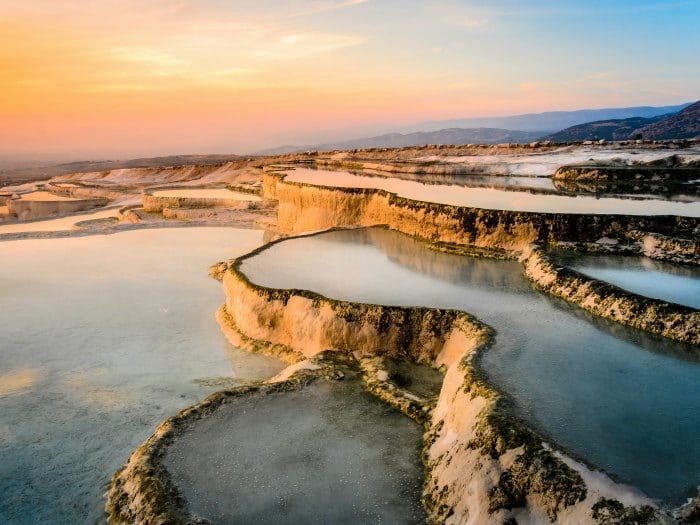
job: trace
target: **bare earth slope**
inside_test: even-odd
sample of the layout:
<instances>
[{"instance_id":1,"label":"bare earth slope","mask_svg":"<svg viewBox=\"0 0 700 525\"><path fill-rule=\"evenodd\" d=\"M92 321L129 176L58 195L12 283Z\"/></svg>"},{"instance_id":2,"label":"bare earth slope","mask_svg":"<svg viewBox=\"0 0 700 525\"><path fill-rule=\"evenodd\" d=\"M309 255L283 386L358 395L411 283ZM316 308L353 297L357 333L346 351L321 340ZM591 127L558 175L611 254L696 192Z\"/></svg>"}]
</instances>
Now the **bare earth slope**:
<instances>
[{"instance_id":1,"label":"bare earth slope","mask_svg":"<svg viewBox=\"0 0 700 525\"><path fill-rule=\"evenodd\" d=\"M653 139L657 140L670 139L684 139L700 137L700 100L690 106L667 118L657 122L649 124L636 131L645 139Z\"/></svg>"}]
</instances>

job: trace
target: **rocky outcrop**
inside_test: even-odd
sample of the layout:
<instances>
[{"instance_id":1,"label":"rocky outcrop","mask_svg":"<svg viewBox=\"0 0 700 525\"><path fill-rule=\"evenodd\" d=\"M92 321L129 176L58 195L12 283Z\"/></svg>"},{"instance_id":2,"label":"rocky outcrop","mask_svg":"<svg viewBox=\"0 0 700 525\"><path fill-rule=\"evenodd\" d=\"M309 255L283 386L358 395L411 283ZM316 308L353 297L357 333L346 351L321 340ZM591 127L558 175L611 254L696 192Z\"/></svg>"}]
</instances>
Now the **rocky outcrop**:
<instances>
[{"instance_id":1,"label":"rocky outcrop","mask_svg":"<svg viewBox=\"0 0 700 525\"><path fill-rule=\"evenodd\" d=\"M628 237L638 241L642 254L652 258L666 260L673 262L692 264L700 264L700 229L696 228L693 234L693 238L682 238L655 233L645 232L634 230L628 232Z\"/></svg>"},{"instance_id":2,"label":"rocky outcrop","mask_svg":"<svg viewBox=\"0 0 700 525\"><path fill-rule=\"evenodd\" d=\"M190 196L164 196L154 195L154 192L172 189L184 189L181 187L161 187L144 190L141 196L143 208L147 212L160 213L167 209L176 209L180 208L191 209L197 209L223 207L232 208L244 208L248 206L250 200L237 199L233 194L231 198L205 198Z\"/></svg>"},{"instance_id":3,"label":"rocky outcrop","mask_svg":"<svg viewBox=\"0 0 700 525\"><path fill-rule=\"evenodd\" d=\"M130 194L138 193L138 189L126 186L94 186L77 182L67 185L49 181L46 185L47 190L55 194L75 198L102 198L110 200L118 199Z\"/></svg>"},{"instance_id":4,"label":"rocky outcrop","mask_svg":"<svg viewBox=\"0 0 700 525\"><path fill-rule=\"evenodd\" d=\"M573 194L590 194L604 196L623 195L633 195L637 198L646 199L651 195L655 199L682 200L688 197L700 198L700 186L670 180L662 181L652 181L596 180L553 179L553 185L557 192Z\"/></svg>"},{"instance_id":5,"label":"rocky outcrop","mask_svg":"<svg viewBox=\"0 0 700 525\"><path fill-rule=\"evenodd\" d=\"M694 345L693 349L700 353L700 311L681 305L644 297L624 290L611 284L588 277L572 269L557 266L550 261L541 248L531 247L522 257L526 275L542 290L571 302L596 315L627 325L661 335L673 340Z\"/></svg>"},{"instance_id":6,"label":"rocky outcrop","mask_svg":"<svg viewBox=\"0 0 700 525\"><path fill-rule=\"evenodd\" d=\"M670 167L637 165L627 166L610 166L593 164L591 165L572 165L559 167L554 175L554 179L569 179L587 181L621 181L634 182L638 181L645 182L660 182L664 181L675 182L687 182L700 177L700 167Z\"/></svg>"},{"instance_id":7,"label":"rocky outcrop","mask_svg":"<svg viewBox=\"0 0 700 525\"><path fill-rule=\"evenodd\" d=\"M43 218L61 214L65 214L88 210L94 208L106 205L109 200L101 198L96 198L69 200L25 200L18 198L8 200L7 203L9 213L16 216L20 220L30 220Z\"/></svg>"}]
</instances>

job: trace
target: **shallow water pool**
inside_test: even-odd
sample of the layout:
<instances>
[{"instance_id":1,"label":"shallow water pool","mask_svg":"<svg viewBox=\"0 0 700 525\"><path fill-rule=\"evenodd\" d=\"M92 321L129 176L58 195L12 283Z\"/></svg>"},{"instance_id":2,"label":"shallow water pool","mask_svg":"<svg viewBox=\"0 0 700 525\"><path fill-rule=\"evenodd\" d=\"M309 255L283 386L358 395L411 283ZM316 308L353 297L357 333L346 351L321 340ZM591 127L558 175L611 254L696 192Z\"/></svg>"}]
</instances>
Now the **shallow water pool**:
<instances>
[{"instance_id":1,"label":"shallow water pool","mask_svg":"<svg viewBox=\"0 0 700 525\"><path fill-rule=\"evenodd\" d=\"M700 267L674 264L636 256L602 255L577 254L558 250L555 255L563 264L591 277L605 281L637 294L685 305L700 310Z\"/></svg>"},{"instance_id":2,"label":"shallow water pool","mask_svg":"<svg viewBox=\"0 0 700 525\"><path fill-rule=\"evenodd\" d=\"M232 191L224 188L172 188L174 189L160 190L153 191L152 195L159 197L175 197L203 199L226 199L246 201L258 201L262 200L259 196L252 194Z\"/></svg>"},{"instance_id":3,"label":"shallow water pool","mask_svg":"<svg viewBox=\"0 0 700 525\"><path fill-rule=\"evenodd\" d=\"M535 291L516 262L469 258L436 252L409 237L381 228L332 232L280 242L244 261L240 269L254 282L268 287L309 289L329 297L353 301L397 305L416 305L467 310L497 330L496 344L479 361L493 382L512 398L516 412L560 446L618 478L665 502L680 503L700 484L700 440L696 439L700 422L700 363L680 358L689 348L589 315L582 310Z\"/></svg>"},{"instance_id":4,"label":"shallow water pool","mask_svg":"<svg viewBox=\"0 0 700 525\"><path fill-rule=\"evenodd\" d=\"M425 523L425 513L421 503L423 469L420 459L422 428L361 388L359 381L347 375L344 380L335 382L318 381L301 390L235 399L204 419L197 421L168 448L163 462L188 504L190 511L215 523L318 523L375 523L398 524Z\"/></svg>"},{"instance_id":5,"label":"shallow water pool","mask_svg":"<svg viewBox=\"0 0 700 525\"><path fill-rule=\"evenodd\" d=\"M1 523L92 523L103 520L103 492L114 471L124 463L133 449L150 435L158 422L227 384L274 375L283 367L278 361L236 350L224 340L213 314L223 300L220 284L206 275L210 264L246 252L262 243L262 231L222 228L180 228L176 229L139 230L109 235L0 242L0 519Z\"/></svg>"}]
</instances>

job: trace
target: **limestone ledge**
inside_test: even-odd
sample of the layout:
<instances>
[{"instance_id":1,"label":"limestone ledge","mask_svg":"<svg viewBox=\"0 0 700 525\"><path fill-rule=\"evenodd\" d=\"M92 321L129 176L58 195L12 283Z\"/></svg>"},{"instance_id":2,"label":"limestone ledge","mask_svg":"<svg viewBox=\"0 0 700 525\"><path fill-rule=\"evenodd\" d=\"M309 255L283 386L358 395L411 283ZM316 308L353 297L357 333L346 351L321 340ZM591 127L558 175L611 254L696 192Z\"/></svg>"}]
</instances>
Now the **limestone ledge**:
<instances>
[{"instance_id":1,"label":"limestone ledge","mask_svg":"<svg viewBox=\"0 0 700 525\"><path fill-rule=\"evenodd\" d=\"M262 189L260 183L256 182L255 183L241 184L242 183L234 184L229 184L225 187L233 192L244 193L260 196ZM260 177L260 170L252 170L250 171Z\"/></svg>"},{"instance_id":2,"label":"limestone ledge","mask_svg":"<svg viewBox=\"0 0 700 525\"><path fill-rule=\"evenodd\" d=\"M700 227L696 227L691 238L681 238L655 233L645 232L634 230L628 232L627 237L638 242L642 255L657 259L680 263L700 265Z\"/></svg>"},{"instance_id":3,"label":"limestone ledge","mask_svg":"<svg viewBox=\"0 0 700 525\"><path fill-rule=\"evenodd\" d=\"M388 162L376 162L356 160L339 160L317 159L315 164L322 167L327 167L337 169L360 170L370 170L387 173L410 174L443 175L472 175L476 174L491 173L476 165L467 165L451 164L432 162L405 161L392 163Z\"/></svg>"},{"instance_id":4,"label":"limestone ledge","mask_svg":"<svg viewBox=\"0 0 700 525\"><path fill-rule=\"evenodd\" d=\"M683 196L688 195L700 196L700 189L695 185L682 181L668 180L658 181L633 180L629 181L621 180L587 180L565 179L551 179L556 192L575 194L591 194L601 196L615 196L621 194L634 195L642 199L649 195L660 196L668 196L669 200L675 200L677 195Z\"/></svg>"},{"instance_id":5,"label":"limestone ledge","mask_svg":"<svg viewBox=\"0 0 700 525\"><path fill-rule=\"evenodd\" d=\"M556 265L547 257L542 248L532 245L522 256L521 261L524 266L526 276L534 282L541 290L569 301L594 314L611 320L666 337L673 340L694 345L695 350L700 354L700 311L685 306L645 297L629 292L606 282L591 278L574 270Z\"/></svg>"},{"instance_id":6,"label":"limestone ledge","mask_svg":"<svg viewBox=\"0 0 700 525\"><path fill-rule=\"evenodd\" d=\"M253 284L238 270L241 261L261 250L232 262L223 273L226 302L225 311L218 315L221 324L261 346L281 345L310 358L327 349L354 354L360 361L370 391L424 425L426 430L423 455L426 471L424 499L432 523L503 523L510 519L531 523L609 523L601 518L610 504L626 519L641 517L639 523L665 522L666 518L649 500L632 490L615 484L599 472L597 478L581 476L592 471L548 447L539 436L510 415L503 399L472 366L473 357L493 344L493 331L463 311L423 308L404 308L337 301L308 291L271 289ZM383 356L404 358L447 368L445 380L435 408L426 400L408 395L389 383L378 359Z\"/></svg>"},{"instance_id":7,"label":"limestone ledge","mask_svg":"<svg viewBox=\"0 0 700 525\"><path fill-rule=\"evenodd\" d=\"M90 198L75 200L51 200L41 201L23 200L18 198L8 200L7 205L10 216L15 216L20 220L29 220L40 219L57 215L79 212L107 205L109 200L102 198Z\"/></svg>"},{"instance_id":8,"label":"limestone ledge","mask_svg":"<svg viewBox=\"0 0 700 525\"><path fill-rule=\"evenodd\" d=\"M138 190L132 187L111 185L105 186L92 185L81 182L73 182L71 186L67 186L58 182L50 181L46 184L46 188L52 193L74 198L102 198L110 200L114 200L122 198L126 195L138 193Z\"/></svg>"},{"instance_id":9,"label":"limestone ledge","mask_svg":"<svg viewBox=\"0 0 700 525\"><path fill-rule=\"evenodd\" d=\"M180 208L191 209L197 209L221 207L236 208L245 208L250 205L250 201L245 201L238 199L205 198L189 197L179 197L157 196L152 193L159 191L173 189L184 189L180 186L169 186L167 187L149 188L142 192L141 197L143 208L146 212L155 213L162 213L164 209L176 209ZM257 192L252 192L248 190L244 192L257 194ZM199 187L194 187L191 189L202 189Z\"/></svg>"},{"instance_id":10,"label":"limestone ledge","mask_svg":"<svg viewBox=\"0 0 700 525\"><path fill-rule=\"evenodd\" d=\"M290 377L263 384L254 384L216 392L200 402L182 411L160 424L152 435L131 454L126 465L114 474L107 493L105 509L110 524L196 524L209 523L204 519L190 514L183 499L161 461L168 446L194 422L212 413L222 406L237 398L296 390L317 379L325 376L336 377L330 366L314 363L310 366L299 367Z\"/></svg>"},{"instance_id":11,"label":"limestone ledge","mask_svg":"<svg viewBox=\"0 0 700 525\"><path fill-rule=\"evenodd\" d=\"M594 242L603 237L626 240L627 232L634 230L672 236L677 232L692 232L700 227L700 219L690 217L577 214L523 212L463 207L412 200L383 190L328 187L285 181L283 173L265 176L264 185L270 188L277 179L274 189L266 189L266 194L270 199L273 191L279 202L278 225L281 232L292 233L339 227L385 225L394 230L432 241L523 252L531 243L582 242Z\"/></svg>"}]
</instances>

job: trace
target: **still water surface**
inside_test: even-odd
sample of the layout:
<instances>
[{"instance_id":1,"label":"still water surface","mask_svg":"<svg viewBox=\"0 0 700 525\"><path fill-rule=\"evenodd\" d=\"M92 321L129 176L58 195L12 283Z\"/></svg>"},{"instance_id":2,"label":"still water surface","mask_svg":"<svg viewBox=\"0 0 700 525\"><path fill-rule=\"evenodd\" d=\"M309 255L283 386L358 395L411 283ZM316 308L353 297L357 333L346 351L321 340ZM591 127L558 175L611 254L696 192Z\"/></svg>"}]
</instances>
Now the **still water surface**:
<instances>
[{"instance_id":1,"label":"still water surface","mask_svg":"<svg viewBox=\"0 0 700 525\"><path fill-rule=\"evenodd\" d=\"M700 440L696 439L700 422L700 363L680 358L689 348L591 316L579 309L535 291L516 262L470 258L435 252L409 237L382 229L337 231L280 242L243 263L240 269L254 282L268 287L309 289L329 297L353 301L397 305L416 305L467 310L497 330L496 346L485 353L480 363L494 382L513 399L516 412L564 448L656 498L676 504L693 493L700 480Z\"/></svg>"},{"instance_id":2,"label":"still water surface","mask_svg":"<svg viewBox=\"0 0 700 525\"><path fill-rule=\"evenodd\" d=\"M278 361L240 351L226 343L214 319L214 312L223 299L220 284L206 275L210 264L251 250L262 242L262 231L221 228L181 228L175 229L139 230L104 236L0 242L0 523L92 523L103 519L103 491L113 472L124 463L133 449L151 433L158 422L225 385L275 375L283 366Z\"/></svg>"},{"instance_id":3,"label":"still water surface","mask_svg":"<svg viewBox=\"0 0 700 525\"><path fill-rule=\"evenodd\" d=\"M197 422L168 448L163 462L188 503L190 511L215 523L335 524L349 523L416 524L425 522L425 513L421 503L423 472L420 456L423 428L366 391L357 380L347 373L343 381L319 381L298 391L240 398L216 410L212 415Z\"/></svg>"},{"instance_id":4,"label":"still water surface","mask_svg":"<svg viewBox=\"0 0 700 525\"><path fill-rule=\"evenodd\" d=\"M561 251L556 253L558 259L565 264L591 277L609 282L629 291L643 295L688 306L693 308L700 309L700 267L673 264L655 260L645 257L632 256L588 255L574 254Z\"/></svg>"}]
</instances>

